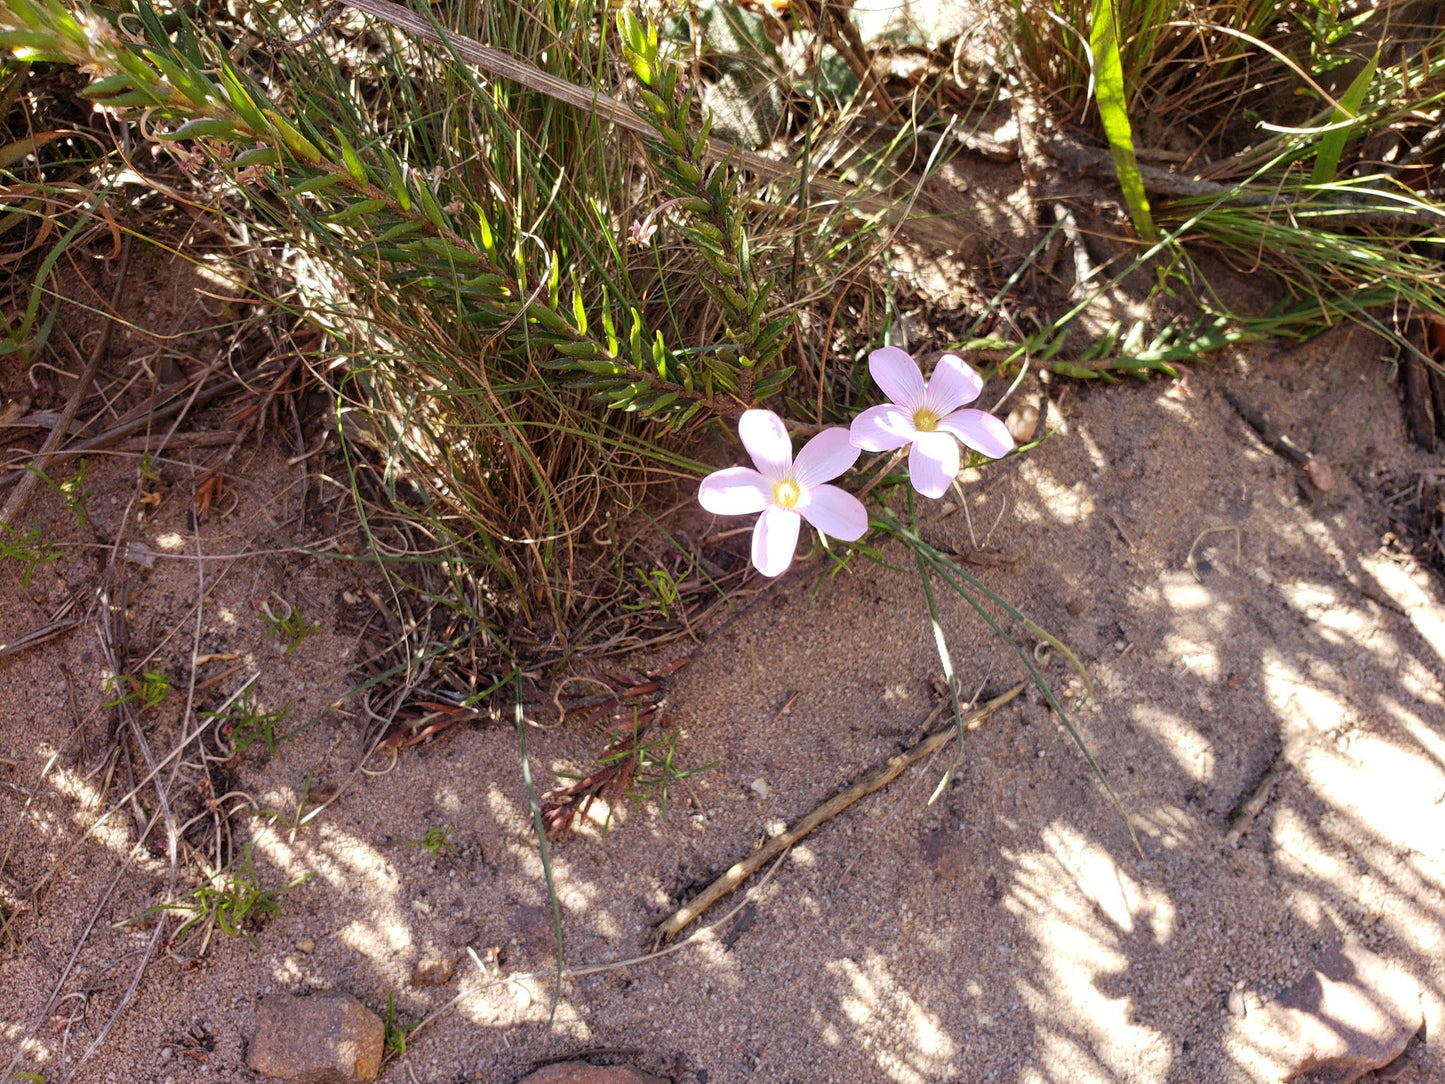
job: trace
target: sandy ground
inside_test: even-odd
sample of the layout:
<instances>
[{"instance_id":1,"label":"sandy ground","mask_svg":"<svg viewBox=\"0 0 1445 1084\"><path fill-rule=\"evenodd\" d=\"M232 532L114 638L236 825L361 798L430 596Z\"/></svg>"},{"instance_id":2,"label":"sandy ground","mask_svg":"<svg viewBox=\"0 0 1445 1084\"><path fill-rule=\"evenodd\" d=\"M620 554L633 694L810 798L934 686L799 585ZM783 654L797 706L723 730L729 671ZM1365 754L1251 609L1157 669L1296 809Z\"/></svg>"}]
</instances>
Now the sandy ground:
<instances>
[{"instance_id":1,"label":"sandy ground","mask_svg":"<svg viewBox=\"0 0 1445 1084\"><path fill-rule=\"evenodd\" d=\"M1349 936L1395 962L1423 984L1429 1028L1402 1080L1445 1081L1445 706L1445 613L1438 579L1393 544L1388 504L1432 465L1406 444L1378 348L1345 333L1284 358L1263 350L1176 383L1067 389L1050 414L1061 430L1029 458L970 480L969 506L924 528L935 545L986 555L972 570L1078 651L1099 689L1078 718L1137 830L1144 855L1037 693L1030 693L970 735L955 779L930 806L947 752L847 811L796 847L732 922L674 954L565 982L549 1036L551 921L511 721L467 726L359 777L315 822L293 833L282 818L234 816L268 886L311 873L251 942L217 934L200 960L192 944L157 958L76 1082L253 1081L244 1056L259 996L338 989L411 1022L457 997L382 1074L387 1083L513 1082L539 1061L585 1051L688 1082L1236 1082L1277 1079L1248 1035L1247 1017ZM764 838L920 735L939 670L917 574L861 564L811 593L803 579L705 636L666 701L684 766L717 765L674 787L666 819L655 799L616 808L606 836L590 823L553 852L571 967L642 956L658 919ZM136 814L128 805L94 828L124 788L122 764L105 800L103 658L93 619L49 644L0 660L0 889L10 895L59 870L0 946L0 1065L62 1081L126 994L153 921L116 926L165 898L170 870L162 849L134 853ZM256 748L227 770L231 787L281 811L349 779L370 724L343 696L370 645L353 564L266 552L295 533L297 475L278 452L251 462L228 510L193 527L182 496L164 501L132 532L161 554L153 571L121 563L133 657L179 678L191 651L235 653L242 670L198 699L207 709L256 672L263 705L315 724L266 755ZM36 627L70 593L92 591L133 489L133 466L99 466L88 534L49 496L37 505L46 530L71 543L24 588L13 562L0 566L0 643ZM990 696L1024 677L1019 662L959 600L943 597L944 621L964 686ZM1261 445L1223 395L1227 388L1333 464L1338 488L1322 497L1303 494L1299 469ZM595 731L550 726L540 710L527 743L541 787L590 767L602 740ZM323 626L290 654L266 633L253 600L280 595ZM187 735L175 695L139 720L159 756ZM1238 846L1225 841L1232 816L1266 779L1271 797ZM417 965L470 948L445 986L417 985ZM444 826L457 853L435 856L410 842ZM1081 688L1056 656L1047 673L1076 697ZM185 797L182 816L206 811L200 794ZM177 894L196 876L183 864Z\"/></svg>"}]
</instances>

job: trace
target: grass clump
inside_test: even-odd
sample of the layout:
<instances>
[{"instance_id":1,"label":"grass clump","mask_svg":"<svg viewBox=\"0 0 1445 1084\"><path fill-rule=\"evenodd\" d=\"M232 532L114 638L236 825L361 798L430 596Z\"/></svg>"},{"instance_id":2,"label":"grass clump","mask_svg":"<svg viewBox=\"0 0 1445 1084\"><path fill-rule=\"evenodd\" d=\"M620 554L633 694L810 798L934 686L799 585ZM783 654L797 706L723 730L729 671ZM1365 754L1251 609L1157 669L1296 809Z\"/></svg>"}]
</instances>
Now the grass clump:
<instances>
[{"instance_id":1,"label":"grass clump","mask_svg":"<svg viewBox=\"0 0 1445 1084\"><path fill-rule=\"evenodd\" d=\"M1304 337L1344 320L1361 321L1413 351L1402 326L1415 316L1445 313L1445 276L1433 251L1445 234L1445 211L1440 202L1438 134L1445 83L1439 28L1410 24L1411 5L1393 2L1361 8L1292 0L1251 0L1246 4L1205 3L1181 11L1153 0L1018 0L1014 5L1017 54L1026 83L1057 123L1104 130L1113 155L1114 172L1140 237L1155 243L1147 254L1165 256L1171 280L1221 310L1194 254L1213 249L1246 275L1263 269L1277 276L1293 298L1290 321L1274 312L1235 321L1246 332ZM1078 164L1083 158L1065 131L1050 146L1064 160ZM1101 56L1083 44L1101 44L1101 28L1110 48Z\"/></svg>"},{"instance_id":2,"label":"grass clump","mask_svg":"<svg viewBox=\"0 0 1445 1084\"><path fill-rule=\"evenodd\" d=\"M207 941L212 927L229 936L242 936L259 948L253 931L268 918L281 913L280 896L311 879L312 873L296 878L283 885L270 887L263 886L255 870L251 844L245 844L241 855L230 868L219 873L193 892L191 898L154 907L147 913L174 911L188 916L171 937L171 945L181 946L199 929L204 929Z\"/></svg>"},{"instance_id":3,"label":"grass clump","mask_svg":"<svg viewBox=\"0 0 1445 1084\"><path fill-rule=\"evenodd\" d=\"M420 1027L420 1021L409 1025L401 1023L396 1017L395 996L389 994L387 1010L384 1022L383 1048L386 1056L402 1056L406 1054L410 1033Z\"/></svg>"},{"instance_id":4,"label":"grass clump","mask_svg":"<svg viewBox=\"0 0 1445 1084\"><path fill-rule=\"evenodd\" d=\"M410 847L419 847L427 852L435 858L446 856L455 856L457 852L455 846L450 842L451 826L435 826L427 829L422 836L416 839L409 840L406 845Z\"/></svg>"},{"instance_id":5,"label":"grass clump","mask_svg":"<svg viewBox=\"0 0 1445 1084\"><path fill-rule=\"evenodd\" d=\"M311 25L307 8L291 1L252 10L255 26L195 21L191 11L13 0L0 20L0 42L21 60L77 63L92 77L83 94L108 114L146 119L145 136L208 169L217 192L307 261L304 307L348 363L333 374L355 495L370 513L397 513L410 525L407 544L367 526L378 556L445 553L443 595L469 613L506 662L506 626L550 627L554 650L564 655L595 621L610 556L584 544L586 520L611 503L630 510L650 483L701 467L683 452L686 430L786 394L801 420L822 421L829 359L797 346L798 315L870 255L889 206L859 219L851 211L902 152L897 144L848 152L849 183L763 160L715 138L683 59L654 23L594 0L529 8L444 1L420 16L389 4L362 4L381 18L347 26L381 47L365 65L332 33L274 45ZM805 147L837 134L821 108L802 121ZM380 451L379 471L363 480L359 441ZM224 49L223 32L248 47Z\"/></svg>"},{"instance_id":6,"label":"grass clump","mask_svg":"<svg viewBox=\"0 0 1445 1084\"><path fill-rule=\"evenodd\" d=\"M236 702L220 712L201 712L202 716L215 722L220 740L229 750L229 756L238 757L258 743L264 746L268 753L274 753L278 739L275 730L289 717L291 706L289 702L281 708L269 712L261 710L256 699L255 683L245 688Z\"/></svg>"},{"instance_id":7,"label":"grass clump","mask_svg":"<svg viewBox=\"0 0 1445 1084\"><path fill-rule=\"evenodd\" d=\"M289 602L281 601L280 606L282 612L278 613L273 610L268 599L258 604L258 612L269 636L273 639L285 644L285 654L291 654L310 636L321 629L320 622L308 623L297 606Z\"/></svg>"},{"instance_id":8,"label":"grass clump","mask_svg":"<svg viewBox=\"0 0 1445 1084\"><path fill-rule=\"evenodd\" d=\"M38 527L34 527L22 532L7 524L0 523L0 561L14 561L23 566L20 574L23 588L29 590L35 569L41 565L50 563L59 559L60 551L45 541Z\"/></svg>"},{"instance_id":9,"label":"grass clump","mask_svg":"<svg viewBox=\"0 0 1445 1084\"><path fill-rule=\"evenodd\" d=\"M107 690L122 689L121 695L115 699L104 703L102 707L111 708L135 702L145 711L159 706L169 694L171 687L168 676L162 672L151 670L138 677L128 674L117 674L106 679L105 686Z\"/></svg>"}]
</instances>

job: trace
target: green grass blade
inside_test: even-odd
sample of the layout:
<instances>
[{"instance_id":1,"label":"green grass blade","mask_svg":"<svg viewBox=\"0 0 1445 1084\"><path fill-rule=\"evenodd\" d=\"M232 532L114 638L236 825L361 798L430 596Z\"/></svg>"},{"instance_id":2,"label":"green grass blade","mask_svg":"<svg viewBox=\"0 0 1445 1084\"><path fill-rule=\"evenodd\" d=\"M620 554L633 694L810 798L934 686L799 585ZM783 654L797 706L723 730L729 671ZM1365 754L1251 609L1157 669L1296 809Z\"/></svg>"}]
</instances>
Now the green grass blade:
<instances>
[{"instance_id":1,"label":"green grass blade","mask_svg":"<svg viewBox=\"0 0 1445 1084\"><path fill-rule=\"evenodd\" d=\"M1378 50L1352 82L1339 101L1344 110L1336 109L1331 118L1331 124L1340 126L1330 128L1321 139L1310 178L1311 184L1323 184L1334 180L1340 159L1349 136L1355 131L1357 125L1340 123L1346 121L1355 121L1368 89L1374 79L1380 57Z\"/></svg>"},{"instance_id":2,"label":"green grass blade","mask_svg":"<svg viewBox=\"0 0 1445 1084\"><path fill-rule=\"evenodd\" d=\"M1157 236L1135 153L1129 118L1113 0L1094 0L1090 38L1095 70L1095 97L1113 158L1117 176L1136 231L1145 240L1154 241Z\"/></svg>"}]
</instances>

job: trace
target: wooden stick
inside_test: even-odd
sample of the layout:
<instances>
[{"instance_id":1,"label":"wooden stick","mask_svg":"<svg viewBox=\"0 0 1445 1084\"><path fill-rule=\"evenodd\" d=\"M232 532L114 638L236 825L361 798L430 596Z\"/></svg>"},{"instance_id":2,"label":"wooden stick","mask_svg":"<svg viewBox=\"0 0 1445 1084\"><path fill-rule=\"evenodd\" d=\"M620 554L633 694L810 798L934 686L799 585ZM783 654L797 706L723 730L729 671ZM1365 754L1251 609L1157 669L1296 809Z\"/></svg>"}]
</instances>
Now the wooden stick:
<instances>
[{"instance_id":1,"label":"wooden stick","mask_svg":"<svg viewBox=\"0 0 1445 1084\"><path fill-rule=\"evenodd\" d=\"M735 889L761 867L796 843L820 825L833 818L858 800L890 783L909 767L930 755L957 735L957 727L951 726L928 736L908 750L892 757L869 771L844 790L821 804L782 834L770 840L748 857L740 861L657 927L657 940L670 940L725 895ZM1027 685L1022 683L968 713L962 719L964 731L974 731L991 715L1017 697ZM946 705L940 705L928 719L926 725L942 714Z\"/></svg>"}]
</instances>

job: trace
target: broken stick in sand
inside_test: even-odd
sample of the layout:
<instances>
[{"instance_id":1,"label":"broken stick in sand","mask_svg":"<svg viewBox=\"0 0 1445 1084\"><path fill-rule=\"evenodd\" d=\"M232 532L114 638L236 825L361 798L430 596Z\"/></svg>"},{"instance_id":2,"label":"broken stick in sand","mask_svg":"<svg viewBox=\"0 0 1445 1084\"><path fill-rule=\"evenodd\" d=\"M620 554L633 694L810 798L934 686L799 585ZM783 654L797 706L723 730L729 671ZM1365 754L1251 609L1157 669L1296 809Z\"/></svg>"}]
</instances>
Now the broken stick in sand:
<instances>
[{"instance_id":1,"label":"broken stick in sand","mask_svg":"<svg viewBox=\"0 0 1445 1084\"><path fill-rule=\"evenodd\" d=\"M957 734L958 726L952 726L928 736L911 748L890 758L865 774L844 790L821 804L778 836L769 840L754 853L737 863L700 893L657 927L657 938L660 942L674 937L722 897L736 888L761 867L856 801L888 784L910 766L927 757ZM961 723L965 731L975 730L986 719L1021 693L1027 684L1020 683L1008 691L964 715Z\"/></svg>"}]
</instances>

